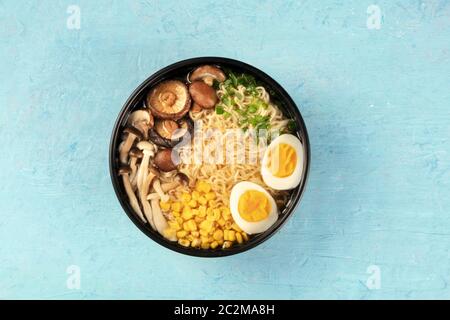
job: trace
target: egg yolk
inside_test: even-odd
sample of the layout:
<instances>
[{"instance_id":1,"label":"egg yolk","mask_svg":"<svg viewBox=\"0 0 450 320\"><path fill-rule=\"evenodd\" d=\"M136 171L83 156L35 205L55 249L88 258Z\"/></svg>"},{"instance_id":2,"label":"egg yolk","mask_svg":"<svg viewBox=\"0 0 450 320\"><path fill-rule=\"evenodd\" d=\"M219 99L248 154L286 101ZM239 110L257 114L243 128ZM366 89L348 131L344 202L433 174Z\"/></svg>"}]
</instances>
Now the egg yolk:
<instances>
[{"instance_id":1,"label":"egg yolk","mask_svg":"<svg viewBox=\"0 0 450 320\"><path fill-rule=\"evenodd\" d=\"M268 167L273 175L277 177L282 178L290 176L293 172L296 166L297 162L297 155L296 151L292 146L288 144L280 143L274 149L269 151L268 160Z\"/></svg>"},{"instance_id":2,"label":"egg yolk","mask_svg":"<svg viewBox=\"0 0 450 320\"><path fill-rule=\"evenodd\" d=\"M263 220L267 218L271 210L271 205L266 195L262 192L255 190L247 190L240 196L238 204L238 210L241 217L245 220L249 222L257 222Z\"/></svg>"}]
</instances>

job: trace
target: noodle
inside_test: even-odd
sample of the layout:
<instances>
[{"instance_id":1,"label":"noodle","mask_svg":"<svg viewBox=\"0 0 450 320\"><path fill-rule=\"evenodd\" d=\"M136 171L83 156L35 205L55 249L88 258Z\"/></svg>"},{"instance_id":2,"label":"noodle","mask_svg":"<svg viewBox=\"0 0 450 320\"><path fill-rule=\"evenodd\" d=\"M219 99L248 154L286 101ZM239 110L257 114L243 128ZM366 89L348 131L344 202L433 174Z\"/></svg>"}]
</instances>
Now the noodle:
<instances>
[{"instance_id":1,"label":"noodle","mask_svg":"<svg viewBox=\"0 0 450 320\"><path fill-rule=\"evenodd\" d=\"M249 181L265 187L260 171L261 167L260 160L262 156L260 150L254 150L249 147L255 144L255 139L250 130L243 132L240 122L239 113L233 111L232 107L225 107L224 111L228 113L228 117L217 113L212 109L190 114L193 120L200 122L203 132L209 129L217 130L221 133L219 145L216 137L208 137L199 141L203 150L209 150L213 159L220 154L226 154L223 149L227 147L228 138L227 130L232 129L242 132L244 138L238 141L238 149L243 148L245 158L243 162L239 160L239 152L233 152L232 158L222 163L184 163L180 165L179 171L187 175L194 185L196 180L208 181L217 195L217 206L224 205L228 206L231 190L235 184L241 181ZM261 108L256 115L268 117L271 130L276 131L281 131L285 129L289 120L284 117L280 109L270 101L269 93L261 86L256 87L257 98L267 104L267 108ZM247 92L244 86L238 85L233 98L233 103L241 108L247 108L255 98ZM266 187L280 205L285 205L289 194L285 191L279 191ZM195 151L197 140L185 149L180 149L181 157L192 157ZM222 83L217 92L220 99L227 91ZM187 185L176 188L176 193L189 192ZM252 157L257 160L252 163L247 160Z\"/></svg>"}]
</instances>

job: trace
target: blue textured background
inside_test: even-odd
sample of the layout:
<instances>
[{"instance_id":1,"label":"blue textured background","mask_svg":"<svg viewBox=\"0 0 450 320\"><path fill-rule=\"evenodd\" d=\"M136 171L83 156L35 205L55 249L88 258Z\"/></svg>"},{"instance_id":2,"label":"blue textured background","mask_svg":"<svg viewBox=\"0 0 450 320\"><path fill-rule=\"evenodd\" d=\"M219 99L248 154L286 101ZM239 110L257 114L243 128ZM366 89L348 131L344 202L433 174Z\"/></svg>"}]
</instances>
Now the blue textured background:
<instances>
[{"instance_id":1,"label":"blue textured background","mask_svg":"<svg viewBox=\"0 0 450 320\"><path fill-rule=\"evenodd\" d=\"M0 2L0 142L0 298L384 298L450 298L450 1L444 1L208 1L57 1L4 1ZM309 130L312 148L312 166L308 187L298 211L279 233L258 248L233 257L211 260L183 256L169 251L152 242L135 227L121 209L112 188L108 171L108 145L114 121L122 105L134 88L155 71L181 59L208 55L226 56L250 63L270 74L283 85L299 105ZM382 13L381 30L371 30L366 27L367 7L377 3ZM72 4L81 7L81 30L71 30L66 27L67 7ZM71 290L66 287L66 268L77 264L81 270L81 290ZM371 291L366 285L370 265L377 265L381 272L381 288Z\"/></svg>"}]
</instances>

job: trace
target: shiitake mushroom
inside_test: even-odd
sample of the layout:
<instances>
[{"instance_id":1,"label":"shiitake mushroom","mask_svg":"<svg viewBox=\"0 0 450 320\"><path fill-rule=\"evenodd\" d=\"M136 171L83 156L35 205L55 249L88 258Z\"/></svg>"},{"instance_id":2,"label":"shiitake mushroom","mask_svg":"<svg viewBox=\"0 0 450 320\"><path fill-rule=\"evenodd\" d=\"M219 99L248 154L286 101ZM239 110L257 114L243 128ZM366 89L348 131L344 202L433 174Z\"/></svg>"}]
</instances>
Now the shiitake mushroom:
<instances>
[{"instance_id":1,"label":"shiitake mushroom","mask_svg":"<svg viewBox=\"0 0 450 320\"><path fill-rule=\"evenodd\" d=\"M159 150L156 154L154 158L153 163L158 169L164 172L167 172L172 171L177 169L177 164L179 163L178 154L170 148L166 148L168 149Z\"/></svg>"},{"instance_id":2,"label":"shiitake mushroom","mask_svg":"<svg viewBox=\"0 0 450 320\"><path fill-rule=\"evenodd\" d=\"M177 120L181 118L189 111L191 104L191 99L187 87L183 82L176 80L168 80L160 83L153 88L148 94L146 100L146 104L149 108L151 112L156 118L165 119Z\"/></svg>"},{"instance_id":3,"label":"shiitake mushroom","mask_svg":"<svg viewBox=\"0 0 450 320\"><path fill-rule=\"evenodd\" d=\"M209 109L213 108L216 104L218 100L215 90L204 82L202 81L193 81L189 86L189 92L191 96L195 103L202 107L202 108Z\"/></svg>"},{"instance_id":4,"label":"shiitake mushroom","mask_svg":"<svg viewBox=\"0 0 450 320\"><path fill-rule=\"evenodd\" d=\"M149 132L149 139L156 144L163 147L167 148L171 148L178 144L182 139L188 132L192 135L193 127L193 122L188 116L177 121L169 120L160 120L156 121L155 126Z\"/></svg>"},{"instance_id":5,"label":"shiitake mushroom","mask_svg":"<svg viewBox=\"0 0 450 320\"><path fill-rule=\"evenodd\" d=\"M192 82L199 80L200 80L204 81L207 85L212 86L214 81L214 80L218 82L222 82L226 80L226 77L223 71L217 67L209 65L204 65L197 68L193 71L192 72L189 77L189 81Z\"/></svg>"},{"instance_id":6,"label":"shiitake mushroom","mask_svg":"<svg viewBox=\"0 0 450 320\"><path fill-rule=\"evenodd\" d=\"M166 139L171 139L173 135L179 128L179 126L177 122L172 120L161 120L156 123L155 129L158 134L162 137Z\"/></svg>"}]
</instances>

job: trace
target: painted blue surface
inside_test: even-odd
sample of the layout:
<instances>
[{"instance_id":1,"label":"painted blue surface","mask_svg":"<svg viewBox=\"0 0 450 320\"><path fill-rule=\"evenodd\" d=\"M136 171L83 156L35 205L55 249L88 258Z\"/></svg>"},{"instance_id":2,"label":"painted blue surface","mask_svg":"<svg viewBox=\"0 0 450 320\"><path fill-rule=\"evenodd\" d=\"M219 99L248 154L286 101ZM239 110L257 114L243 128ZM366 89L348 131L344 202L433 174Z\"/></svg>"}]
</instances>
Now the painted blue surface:
<instances>
[{"instance_id":1,"label":"painted blue surface","mask_svg":"<svg viewBox=\"0 0 450 320\"><path fill-rule=\"evenodd\" d=\"M189 1L181 3L174 1L0 1L0 135L2 145L0 159L0 298L190 298L194 299L211 298L450 298L450 1ZM299 105L309 130L312 148L312 166L308 187L297 213L282 230L267 242L250 252L222 259L208 260L183 256L169 251L152 242L135 227L121 209L112 188L108 171L108 145L113 123L122 105L134 88L155 71L181 59L209 55L226 56L250 63L270 74L283 85ZM372 4L378 5L382 15L381 29L367 28L367 8ZM66 269L71 265L80 266L81 289L68 290ZM67 29L68 6L74 4L81 9L81 29ZM373 268L380 270L380 288L368 287Z\"/></svg>"}]
</instances>

